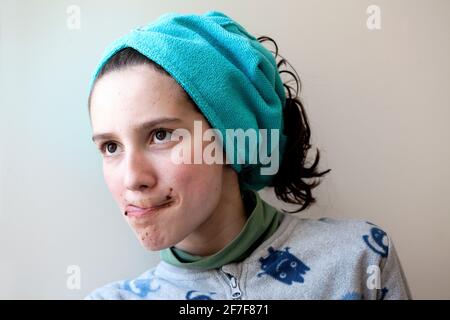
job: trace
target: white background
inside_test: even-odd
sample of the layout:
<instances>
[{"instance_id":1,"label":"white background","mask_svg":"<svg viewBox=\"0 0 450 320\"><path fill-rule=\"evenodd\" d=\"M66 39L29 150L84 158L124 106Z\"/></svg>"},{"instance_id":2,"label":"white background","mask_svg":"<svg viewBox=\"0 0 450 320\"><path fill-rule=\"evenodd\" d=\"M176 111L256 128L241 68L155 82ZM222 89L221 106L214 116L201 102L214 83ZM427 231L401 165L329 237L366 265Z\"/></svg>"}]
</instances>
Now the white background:
<instances>
[{"instance_id":1,"label":"white background","mask_svg":"<svg viewBox=\"0 0 450 320\"><path fill-rule=\"evenodd\" d=\"M144 251L122 218L103 180L100 156L92 142L86 103L89 79L106 45L136 26L142 26L168 11L202 13L216 8L235 19L254 35L268 35L276 40L283 55L294 65L303 83L302 97L310 120L313 146L320 149L322 157L320 169L333 169L314 192L319 202L302 215L306 217L350 217L367 219L383 227L393 239L407 276L414 298L450 298L450 146L450 36L450 0L426 0L263 1L18 1L0 0L0 298L79 299L97 287L115 280L135 277L158 262L158 254ZM381 8L381 30L368 30L366 8L373 3ZM69 290L66 285L69 265L78 265L81 271L81 290ZM66 11L71 4L81 9L81 29L72 31L66 26L69 15ZM279 207L267 190L262 196Z\"/></svg>"}]
</instances>

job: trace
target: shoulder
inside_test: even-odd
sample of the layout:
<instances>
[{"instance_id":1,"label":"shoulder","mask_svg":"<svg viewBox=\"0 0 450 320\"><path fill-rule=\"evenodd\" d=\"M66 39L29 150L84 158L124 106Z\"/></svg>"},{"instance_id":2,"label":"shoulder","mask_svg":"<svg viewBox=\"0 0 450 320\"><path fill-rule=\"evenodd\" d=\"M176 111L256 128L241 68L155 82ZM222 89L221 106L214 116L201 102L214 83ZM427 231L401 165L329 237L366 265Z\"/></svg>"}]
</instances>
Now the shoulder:
<instances>
[{"instance_id":1,"label":"shoulder","mask_svg":"<svg viewBox=\"0 0 450 320\"><path fill-rule=\"evenodd\" d=\"M366 299L401 299L410 297L409 289L392 241L386 232L379 226L369 221L358 219L340 219L332 218L308 219L288 214L283 212L283 219L277 234L263 244L250 261L258 270L262 268L265 273L269 273L274 277L281 276L280 270L286 278L286 270L294 272L291 278L301 283L310 283L313 287L311 292L319 297L342 297L346 298L359 297Z\"/></svg>"},{"instance_id":2,"label":"shoulder","mask_svg":"<svg viewBox=\"0 0 450 320\"><path fill-rule=\"evenodd\" d=\"M334 255L340 252L343 254L358 253L368 253L378 259L387 257L389 252L389 246L391 241L388 234L379 226L369 221L361 219L341 219L325 217L318 219L311 219L301 218L297 216L291 216L290 219L294 226L289 234L288 241L291 242L301 244L303 248L322 250L332 250Z\"/></svg>"},{"instance_id":3,"label":"shoulder","mask_svg":"<svg viewBox=\"0 0 450 320\"><path fill-rule=\"evenodd\" d=\"M387 257L390 243L389 235L380 226L368 221L360 219L344 219L322 218L317 220L320 223L328 227L332 236L338 241L342 242L357 243L358 246L361 246L365 249L370 251L383 258Z\"/></svg>"},{"instance_id":4,"label":"shoulder","mask_svg":"<svg viewBox=\"0 0 450 320\"><path fill-rule=\"evenodd\" d=\"M159 289L153 283L154 268L145 272L136 278L128 280L121 280L112 282L105 285L94 290L83 299L85 300L132 300L145 299L148 294Z\"/></svg>"},{"instance_id":5,"label":"shoulder","mask_svg":"<svg viewBox=\"0 0 450 320\"><path fill-rule=\"evenodd\" d=\"M84 299L85 300L120 300L124 299L123 294L122 296L121 290L123 286L123 282L126 280L123 280L119 281L111 282L96 289L89 293Z\"/></svg>"}]
</instances>

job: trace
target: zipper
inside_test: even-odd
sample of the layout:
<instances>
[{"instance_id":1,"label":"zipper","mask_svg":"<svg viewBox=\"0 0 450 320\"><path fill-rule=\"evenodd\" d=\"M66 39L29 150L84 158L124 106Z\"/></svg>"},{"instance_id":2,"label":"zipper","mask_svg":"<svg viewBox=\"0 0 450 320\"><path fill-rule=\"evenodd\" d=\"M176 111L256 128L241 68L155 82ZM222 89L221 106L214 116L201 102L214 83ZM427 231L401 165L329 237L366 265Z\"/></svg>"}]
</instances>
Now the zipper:
<instances>
[{"instance_id":1,"label":"zipper","mask_svg":"<svg viewBox=\"0 0 450 320\"><path fill-rule=\"evenodd\" d=\"M233 276L233 275L226 272L225 272L221 267L220 270L225 277L227 281L231 288L231 295L233 300L240 300L242 295L242 291L240 290L239 285L237 278Z\"/></svg>"}]
</instances>

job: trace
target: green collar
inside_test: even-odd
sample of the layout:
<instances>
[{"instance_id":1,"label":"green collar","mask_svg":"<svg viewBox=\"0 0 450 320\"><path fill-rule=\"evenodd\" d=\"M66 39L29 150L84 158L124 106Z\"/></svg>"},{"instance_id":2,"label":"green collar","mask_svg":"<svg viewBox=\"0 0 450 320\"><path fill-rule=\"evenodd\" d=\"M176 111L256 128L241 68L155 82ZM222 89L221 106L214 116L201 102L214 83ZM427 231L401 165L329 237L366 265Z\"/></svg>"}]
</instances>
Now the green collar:
<instances>
[{"instance_id":1,"label":"green collar","mask_svg":"<svg viewBox=\"0 0 450 320\"><path fill-rule=\"evenodd\" d=\"M242 261L254 251L261 243L272 235L276 230L279 224L279 212L267 203L262 200L256 191L249 190L245 190L243 197L247 212L251 212L247 221L243 228L237 237L232 240L227 246L220 251L212 255L204 257L200 256L192 255L187 252L174 247L167 248L160 251L160 259L174 266L196 269L209 269L218 268L229 263Z\"/></svg>"}]
</instances>

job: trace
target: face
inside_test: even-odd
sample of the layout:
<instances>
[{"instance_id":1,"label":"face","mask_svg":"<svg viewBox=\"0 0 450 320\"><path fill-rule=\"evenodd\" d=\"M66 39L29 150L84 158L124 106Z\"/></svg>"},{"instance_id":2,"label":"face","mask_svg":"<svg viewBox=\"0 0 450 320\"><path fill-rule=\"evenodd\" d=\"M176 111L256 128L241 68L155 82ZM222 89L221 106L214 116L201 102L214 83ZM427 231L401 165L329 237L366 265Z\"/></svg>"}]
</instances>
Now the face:
<instances>
[{"instance_id":1,"label":"face","mask_svg":"<svg viewBox=\"0 0 450 320\"><path fill-rule=\"evenodd\" d=\"M188 99L181 87L170 77L145 64L107 73L97 81L91 96L90 113L95 142L102 154L104 176L108 187L126 220L144 246L150 250L160 250L176 244L195 235L208 220L219 205L224 184L224 170L232 170L221 164L178 164L172 161L171 153L177 144L194 142L189 140L171 141L171 132L182 127L194 135L194 121L201 121L203 131L211 127L203 116ZM142 208L161 206L159 209L140 217L124 213L131 205ZM203 148L212 142L204 142Z\"/></svg>"}]
</instances>

